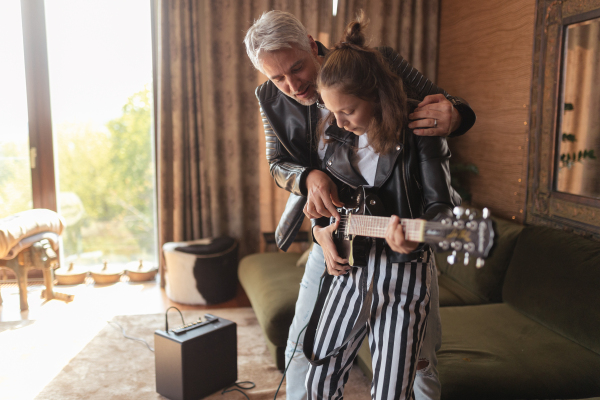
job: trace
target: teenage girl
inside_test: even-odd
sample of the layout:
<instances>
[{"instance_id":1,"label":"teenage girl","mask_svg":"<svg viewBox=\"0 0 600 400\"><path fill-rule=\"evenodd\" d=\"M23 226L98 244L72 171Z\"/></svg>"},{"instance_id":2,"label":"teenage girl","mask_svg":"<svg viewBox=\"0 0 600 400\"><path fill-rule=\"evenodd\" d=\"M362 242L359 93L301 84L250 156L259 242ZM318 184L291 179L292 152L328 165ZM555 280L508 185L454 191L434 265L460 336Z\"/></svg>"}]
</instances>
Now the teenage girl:
<instances>
[{"instance_id":1,"label":"teenage girl","mask_svg":"<svg viewBox=\"0 0 600 400\"><path fill-rule=\"evenodd\" d=\"M336 183L340 192L345 187L369 186L376 191L391 219L387 228L385 241L375 239L370 249L368 265L359 269L351 267L338 254L331 237L340 222L327 226L320 220L313 229L314 238L323 248L328 273L334 277L325 300L314 340L312 359L320 359L341 346L339 353L321 365L311 365L306 380L309 399L343 399L343 389L360 345L368 333L374 373L371 392L372 399L413 399L412 387L416 371L419 352L426 328L433 268L428 248L425 244L405 240L400 218L430 220L440 215L451 216L453 192L451 187L448 163L450 155L445 138L415 136L407 126L408 103L400 78L391 71L379 51L365 46L363 16L347 26L345 36L326 56L317 82L323 105L331 112L329 118L324 121L319 151L323 154L323 167ZM348 339L363 310L367 312L366 322L354 329L354 337Z\"/></svg>"}]
</instances>

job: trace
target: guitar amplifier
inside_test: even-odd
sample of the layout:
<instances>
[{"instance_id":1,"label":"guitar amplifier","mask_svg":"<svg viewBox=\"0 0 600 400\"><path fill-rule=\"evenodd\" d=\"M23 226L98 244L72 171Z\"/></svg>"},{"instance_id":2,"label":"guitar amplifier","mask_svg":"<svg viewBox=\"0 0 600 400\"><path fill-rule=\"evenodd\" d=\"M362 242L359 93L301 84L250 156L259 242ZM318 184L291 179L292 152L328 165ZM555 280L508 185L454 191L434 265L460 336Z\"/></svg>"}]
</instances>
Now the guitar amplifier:
<instances>
[{"instance_id":1,"label":"guitar amplifier","mask_svg":"<svg viewBox=\"0 0 600 400\"><path fill-rule=\"evenodd\" d=\"M155 331L155 351L156 391L163 396L173 400L194 400L202 398L231 385L237 381L237 347L236 324L231 321L206 314L206 321L193 323L167 332L160 330Z\"/></svg>"}]
</instances>

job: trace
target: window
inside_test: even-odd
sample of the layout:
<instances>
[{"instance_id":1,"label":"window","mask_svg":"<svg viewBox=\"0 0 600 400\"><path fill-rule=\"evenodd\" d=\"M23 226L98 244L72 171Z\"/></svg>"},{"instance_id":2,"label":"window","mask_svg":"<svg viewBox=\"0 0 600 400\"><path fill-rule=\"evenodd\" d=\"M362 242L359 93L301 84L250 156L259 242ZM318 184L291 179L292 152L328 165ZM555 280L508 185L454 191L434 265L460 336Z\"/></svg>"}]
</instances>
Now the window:
<instances>
[{"instance_id":1,"label":"window","mask_svg":"<svg viewBox=\"0 0 600 400\"><path fill-rule=\"evenodd\" d=\"M96 265L104 262L124 264L142 259L156 264L155 171L153 142L152 49L150 3L146 0L130 0L126 2L114 0L53 0L44 2L23 2L23 22L26 62L20 69L23 76L28 67L27 80L32 83L29 95L29 118L35 120L30 135L41 140L30 139L33 154L51 161L32 166L31 172L43 175L39 178L44 184L50 174L54 183L52 188L40 189L40 199L54 196L57 210L63 217L67 226L62 236L63 264L73 262L77 265ZM29 145L21 138L19 144L21 151L13 160L5 156L10 149L1 141L0 162L9 163L16 171L17 163L29 166ZM27 204L27 194L18 194L20 208L42 207L51 208L34 197ZM1 218L19 210L16 204L11 210L3 208ZM19 1L11 0L10 4L19 9ZM46 101L48 111L37 107ZM44 81L45 91L40 90L40 81ZM18 137L14 133L11 140L15 142Z\"/></svg>"},{"instance_id":2,"label":"window","mask_svg":"<svg viewBox=\"0 0 600 400\"><path fill-rule=\"evenodd\" d=\"M5 61L0 64L0 111L0 170L0 218L29 209L33 207L29 139L28 131L27 94L26 88L20 1L0 1L0 37L4 38L0 42L0 53Z\"/></svg>"}]
</instances>

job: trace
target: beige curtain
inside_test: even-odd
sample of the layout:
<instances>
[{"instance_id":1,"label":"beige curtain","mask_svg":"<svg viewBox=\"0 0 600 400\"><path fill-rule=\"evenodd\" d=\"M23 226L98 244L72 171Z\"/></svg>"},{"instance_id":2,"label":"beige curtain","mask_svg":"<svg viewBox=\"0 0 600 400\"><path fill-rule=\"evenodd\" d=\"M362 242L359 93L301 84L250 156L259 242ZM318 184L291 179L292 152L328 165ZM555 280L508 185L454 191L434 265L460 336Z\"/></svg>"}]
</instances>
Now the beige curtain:
<instances>
[{"instance_id":1,"label":"beige curtain","mask_svg":"<svg viewBox=\"0 0 600 400\"><path fill-rule=\"evenodd\" d=\"M260 232L274 231L288 196L287 192L275 186L268 172L263 134L253 89L265 80L252 66L246 55L243 40L246 30L263 12L276 9L292 12L303 22L314 38L328 45L338 40L345 25L360 9L364 9L371 21L369 32L372 45L388 45L397 49L429 78L435 79L437 51L439 0L371 1L339 0L337 16L333 16L333 1L307 0L300 1L234 0L157 0L155 17L157 30L157 142L159 245L172 241L182 241L214 236L229 235L240 240L240 256L264 249Z\"/></svg>"}]
</instances>

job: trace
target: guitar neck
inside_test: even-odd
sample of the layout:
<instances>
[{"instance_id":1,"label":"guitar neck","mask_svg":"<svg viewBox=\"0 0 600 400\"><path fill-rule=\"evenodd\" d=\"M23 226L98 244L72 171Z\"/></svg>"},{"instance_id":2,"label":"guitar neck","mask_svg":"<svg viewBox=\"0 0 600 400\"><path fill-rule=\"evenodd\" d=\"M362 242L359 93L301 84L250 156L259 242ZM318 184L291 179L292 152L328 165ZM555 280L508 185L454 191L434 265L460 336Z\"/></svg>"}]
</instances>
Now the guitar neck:
<instances>
[{"instance_id":1,"label":"guitar neck","mask_svg":"<svg viewBox=\"0 0 600 400\"><path fill-rule=\"evenodd\" d=\"M346 234L353 235L380 238L385 238L386 231L390 220L390 217L384 217L360 215L351 214L346 222L347 226ZM401 225L402 225L406 240L417 242L425 242L425 226L427 221L419 219L401 219Z\"/></svg>"}]
</instances>

